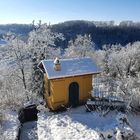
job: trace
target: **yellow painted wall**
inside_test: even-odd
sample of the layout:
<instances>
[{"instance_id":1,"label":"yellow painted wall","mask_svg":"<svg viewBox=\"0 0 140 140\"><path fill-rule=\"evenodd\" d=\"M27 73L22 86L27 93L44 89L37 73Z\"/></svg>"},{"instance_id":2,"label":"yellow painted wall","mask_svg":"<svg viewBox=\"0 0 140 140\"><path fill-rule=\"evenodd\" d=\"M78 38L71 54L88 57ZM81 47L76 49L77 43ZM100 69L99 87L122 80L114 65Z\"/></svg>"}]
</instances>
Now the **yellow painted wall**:
<instances>
[{"instance_id":1,"label":"yellow painted wall","mask_svg":"<svg viewBox=\"0 0 140 140\"><path fill-rule=\"evenodd\" d=\"M47 79L47 75L45 75L44 78L44 83L45 91L44 96L46 100L48 107L54 110L58 108L62 105L68 105L69 101L69 85L73 82L77 82L79 85L79 102L81 103L86 101L90 96L90 92L92 89L92 75L77 76L73 77L62 78L49 80ZM50 86L50 96L48 92Z\"/></svg>"}]
</instances>

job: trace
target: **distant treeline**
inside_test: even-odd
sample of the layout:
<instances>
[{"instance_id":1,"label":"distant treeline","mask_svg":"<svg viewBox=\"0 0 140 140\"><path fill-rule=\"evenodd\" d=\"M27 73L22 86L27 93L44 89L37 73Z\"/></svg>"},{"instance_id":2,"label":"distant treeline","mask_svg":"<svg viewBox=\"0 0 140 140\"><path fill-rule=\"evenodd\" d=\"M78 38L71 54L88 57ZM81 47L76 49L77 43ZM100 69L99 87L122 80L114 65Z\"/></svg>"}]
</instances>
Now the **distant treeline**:
<instances>
[{"instance_id":1,"label":"distant treeline","mask_svg":"<svg viewBox=\"0 0 140 140\"><path fill-rule=\"evenodd\" d=\"M8 32L12 32L16 34L20 35L24 37L26 37L31 30L32 32L33 26L30 24L3 24L1 25L0 26L0 38L2 38L2 36Z\"/></svg>"},{"instance_id":2,"label":"distant treeline","mask_svg":"<svg viewBox=\"0 0 140 140\"><path fill-rule=\"evenodd\" d=\"M90 34L94 43L95 43L98 49L103 48L101 47L105 44L120 44L125 45L130 42L131 43L135 42L136 41L140 41L140 24L139 22L135 23L131 21L124 21L119 24L120 25L115 25L113 21L107 22L100 22L84 21L77 20L73 21L68 21L66 22L53 25L51 25L52 30L56 32L60 32L64 34L65 40L60 42L60 41L57 42L57 46L61 46L62 48L66 48L68 44L68 41L75 38L77 34L82 34L82 35L86 34ZM0 25L0 35L4 34L9 31L19 34L26 38L27 34L33 29L33 26L28 24L10 24L8 25Z\"/></svg>"},{"instance_id":3,"label":"distant treeline","mask_svg":"<svg viewBox=\"0 0 140 140\"><path fill-rule=\"evenodd\" d=\"M67 40L63 41L63 45L62 46L66 47L69 40L75 38L76 35L79 34L90 34L94 43L96 44L98 48L100 48L105 44L119 44L125 45L130 42L131 43L140 40L140 24L138 23L131 23L130 25L130 21L128 22L121 22L120 25L114 25L114 23L112 22L108 23L104 22L98 22L98 23L86 21L70 21L62 23L58 24L52 26L53 30L59 32L63 33L66 39Z\"/></svg>"}]
</instances>

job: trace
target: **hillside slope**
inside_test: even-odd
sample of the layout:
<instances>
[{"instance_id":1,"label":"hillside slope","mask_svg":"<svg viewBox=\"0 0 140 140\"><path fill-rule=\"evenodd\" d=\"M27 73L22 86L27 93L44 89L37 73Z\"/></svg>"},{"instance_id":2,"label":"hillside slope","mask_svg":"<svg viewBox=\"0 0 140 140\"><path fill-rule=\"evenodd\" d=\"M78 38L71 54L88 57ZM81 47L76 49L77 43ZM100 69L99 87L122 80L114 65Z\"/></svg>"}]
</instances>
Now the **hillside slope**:
<instances>
[{"instance_id":1,"label":"hillside slope","mask_svg":"<svg viewBox=\"0 0 140 140\"><path fill-rule=\"evenodd\" d=\"M62 23L51 25L52 30L56 32L59 32L64 34L65 39L64 41L60 41L60 40L56 42L56 45L61 47L62 48L66 48L68 44L68 41L75 38L77 34L83 34L81 35L87 34L91 34L92 40L96 44L97 48L97 49L101 49L103 44L120 44L125 45L129 43L132 43L136 41L140 41L140 24L136 25L126 26L121 24L117 26L115 25L103 25L98 26L94 23L96 22L79 20L75 20L73 21L67 21ZM2 38L3 34L5 34L10 31L20 35L26 39L27 39L28 35L29 32L33 30L33 26L30 24L8 24L6 25L0 25L0 38Z\"/></svg>"}]
</instances>

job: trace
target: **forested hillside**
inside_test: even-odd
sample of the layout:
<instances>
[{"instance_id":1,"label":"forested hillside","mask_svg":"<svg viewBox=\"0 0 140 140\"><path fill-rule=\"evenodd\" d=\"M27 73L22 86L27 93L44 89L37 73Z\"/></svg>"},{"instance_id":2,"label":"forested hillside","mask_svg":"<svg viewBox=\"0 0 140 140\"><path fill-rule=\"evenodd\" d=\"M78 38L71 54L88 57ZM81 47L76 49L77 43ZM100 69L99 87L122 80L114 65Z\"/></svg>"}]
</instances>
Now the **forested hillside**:
<instances>
[{"instance_id":1,"label":"forested hillside","mask_svg":"<svg viewBox=\"0 0 140 140\"><path fill-rule=\"evenodd\" d=\"M54 31L63 33L65 38L66 38L64 42L63 40L63 46L66 47L69 40L75 38L77 34L82 34L82 35L86 34L90 34L93 42L96 44L98 49L101 49L102 45L107 44L118 44L125 45L128 43L138 41L140 40L140 25L138 24L131 24L128 22L122 22L118 25L120 26L113 25L115 24L112 25L112 22L108 24L104 22L98 22L98 23L86 21L70 21L59 24L53 25L53 27L52 27Z\"/></svg>"},{"instance_id":2,"label":"forested hillside","mask_svg":"<svg viewBox=\"0 0 140 140\"><path fill-rule=\"evenodd\" d=\"M8 32L12 32L16 34L24 36L24 37L27 36L30 31L32 31L33 27L31 24L6 24L4 25L0 25L0 38L2 38L2 36Z\"/></svg>"},{"instance_id":3,"label":"forested hillside","mask_svg":"<svg viewBox=\"0 0 140 140\"><path fill-rule=\"evenodd\" d=\"M57 41L56 46L61 46L62 48L66 48L68 45L68 41L75 38L77 34L81 34L82 35L86 34L90 34L93 42L96 44L96 48L101 49L104 44L117 44L126 45L126 44L135 42L140 40L140 23L134 23L130 21L124 21L122 22L118 25L114 25L114 23L113 21L107 22L98 22L84 21L77 20L73 21L68 21L66 22L53 25L51 25L52 31L58 32L64 34L65 40ZM2 39L2 35L10 31L23 36L24 37L26 37L29 32L33 29L33 26L30 24L9 24L7 25L0 25L0 36Z\"/></svg>"}]
</instances>

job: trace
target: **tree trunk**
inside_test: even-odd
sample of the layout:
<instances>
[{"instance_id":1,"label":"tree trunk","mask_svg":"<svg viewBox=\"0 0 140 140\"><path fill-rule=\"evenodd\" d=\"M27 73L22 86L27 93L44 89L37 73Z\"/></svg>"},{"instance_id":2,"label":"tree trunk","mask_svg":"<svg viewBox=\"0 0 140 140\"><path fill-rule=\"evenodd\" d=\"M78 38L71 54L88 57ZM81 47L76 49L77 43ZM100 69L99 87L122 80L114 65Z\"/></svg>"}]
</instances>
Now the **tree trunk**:
<instances>
[{"instance_id":1,"label":"tree trunk","mask_svg":"<svg viewBox=\"0 0 140 140\"><path fill-rule=\"evenodd\" d=\"M25 76L24 71L25 70L21 69L22 77L23 84L26 91L27 86L26 85L26 83Z\"/></svg>"}]
</instances>

